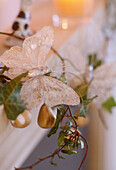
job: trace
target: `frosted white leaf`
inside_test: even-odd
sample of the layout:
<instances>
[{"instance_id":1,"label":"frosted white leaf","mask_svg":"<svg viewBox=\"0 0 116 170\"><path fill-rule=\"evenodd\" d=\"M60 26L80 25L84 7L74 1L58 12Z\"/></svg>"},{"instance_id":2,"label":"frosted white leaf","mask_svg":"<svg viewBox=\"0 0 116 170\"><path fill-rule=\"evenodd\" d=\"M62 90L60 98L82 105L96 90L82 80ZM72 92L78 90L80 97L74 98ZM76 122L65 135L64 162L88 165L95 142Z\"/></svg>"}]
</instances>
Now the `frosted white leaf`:
<instances>
[{"instance_id":1,"label":"frosted white leaf","mask_svg":"<svg viewBox=\"0 0 116 170\"><path fill-rule=\"evenodd\" d=\"M74 73L74 71L83 72L83 71L85 68L85 61L79 49L79 47L78 49L75 45L71 44L69 44L66 46L65 47L61 52L61 56L62 54L63 58L70 60L68 62L67 60L66 63L66 70L69 71L70 71L70 68ZM74 67L70 64L72 63L73 63ZM70 61L71 61L71 63L69 62Z\"/></svg>"},{"instance_id":2,"label":"frosted white leaf","mask_svg":"<svg viewBox=\"0 0 116 170\"><path fill-rule=\"evenodd\" d=\"M102 103L106 101L108 98L112 96L115 97L115 93L116 79L116 62L113 63L107 63L97 68L94 72L94 78L91 85L90 85L88 93L89 97L91 97L95 95L98 95L98 99L97 97L94 101L100 109Z\"/></svg>"},{"instance_id":3,"label":"frosted white leaf","mask_svg":"<svg viewBox=\"0 0 116 170\"><path fill-rule=\"evenodd\" d=\"M79 34L78 39L79 37L79 44L80 44L79 46L81 50L82 51L83 51L85 55L92 54L97 52L101 50L103 47L105 39L104 40L104 35L98 25L92 20L90 23L85 26L85 25L81 28Z\"/></svg>"},{"instance_id":4,"label":"frosted white leaf","mask_svg":"<svg viewBox=\"0 0 116 170\"><path fill-rule=\"evenodd\" d=\"M81 81L75 77L74 74L80 76L81 76L81 73L84 73L85 69L85 61L80 51L75 45L69 44L67 45L63 48L63 51L62 48L59 52L63 59L64 57L65 61L65 66L66 78L68 85L69 85L74 88L76 85L77 87L77 83ZM54 55L49 59L47 60L46 65L48 65L51 69L53 73L53 76L61 77L59 76L61 75L63 70L62 69L62 65L63 67L61 59L59 58L55 55Z\"/></svg>"},{"instance_id":5,"label":"frosted white leaf","mask_svg":"<svg viewBox=\"0 0 116 170\"><path fill-rule=\"evenodd\" d=\"M46 57L48 54L50 49L53 42L53 30L50 28L52 27L44 27L41 31L34 35L25 39L22 47L15 46L13 47L9 50L5 51L3 55L0 58L0 62L1 62L8 67L10 67L12 70L9 74L17 76L23 72L28 71L32 69L37 68L44 64L46 59Z\"/></svg>"},{"instance_id":6,"label":"frosted white leaf","mask_svg":"<svg viewBox=\"0 0 116 170\"><path fill-rule=\"evenodd\" d=\"M116 42L116 30L113 35L109 40L107 50L106 48L107 53L105 57L105 62L112 62L116 61L116 56L115 58L116 54L116 44L115 46Z\"/></svg>"},{"instance_id":7,"label":"frosted white leaf","mask_svg":"<svg viewBox=\"0 0 116 170\"><path fill-rule=\"evenodd\" d=\"M25 8L24 9L29 7L34 1L35 0L21 0L21 8Z\"/></svg>"},{"instance_id":8,"label":"frosted white leaf","mask_svg":"<svg viewBox=\"0 0 116 170\"><path fill-rule=\"evenodd\" d=\"M0 134L2 134L4 132L8 125L9 121L4 110L4 105L0 105Z\"/></svg>"},{"instance_id":9,"label":"frosted white leaf","mask_svg":"<svg viewBox=\"0 0 116 170\"><path fill-rule=\"evenodd\" d=\"M25 82L21 90L20 97L21 95L21 98L24 102L29 110L30 110L34 107L36 107L43 101L50 107L52 107L60 104L73 105L78 105L80 101L79 97L73 89L67 85L56 79L51 77L43 76L37 76Z\"/></svg>"}]
</instances>

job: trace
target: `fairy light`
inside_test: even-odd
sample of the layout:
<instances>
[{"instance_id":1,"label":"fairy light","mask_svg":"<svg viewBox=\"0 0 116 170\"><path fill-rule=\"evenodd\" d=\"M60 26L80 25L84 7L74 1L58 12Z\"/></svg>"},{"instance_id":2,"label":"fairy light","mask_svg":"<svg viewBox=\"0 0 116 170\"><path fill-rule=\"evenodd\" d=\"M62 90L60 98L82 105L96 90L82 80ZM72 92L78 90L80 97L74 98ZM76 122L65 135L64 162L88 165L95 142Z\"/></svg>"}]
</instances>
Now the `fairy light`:
<instances>
[{"instance_id":1,"label":"fairy light","mask_svg":"<svg viewBox=\"0 0 116 170\"><path fill-rule=\"evenodd\" d=\"M62 29L66 30L67 28L68 30L68 20L67 19L63 19L62 24Z\"/></svg>"}]
</instances>

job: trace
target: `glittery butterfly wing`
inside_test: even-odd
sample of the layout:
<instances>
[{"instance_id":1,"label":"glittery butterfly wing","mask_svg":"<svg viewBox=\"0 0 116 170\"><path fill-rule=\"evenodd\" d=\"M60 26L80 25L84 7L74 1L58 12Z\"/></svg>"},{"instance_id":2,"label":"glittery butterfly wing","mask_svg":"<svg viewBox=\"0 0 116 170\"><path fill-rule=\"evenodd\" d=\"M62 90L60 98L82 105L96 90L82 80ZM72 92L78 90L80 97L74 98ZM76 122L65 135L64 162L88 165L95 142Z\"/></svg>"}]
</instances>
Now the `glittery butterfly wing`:
<instances>
[{"instance_id":1,"label":"glittery butterfly wing","mask_svg":"<svg viewBox=\"0 0 116 170\"><path fill-rule=\"evenodd\" d=\"M42 98L49 107L53 107L53 106L61 104L70 105L78 105L80 102L79 96L77 94L72 88L58 80L54 78L45 76L41 76L41 84L43 96Z\"/></svg>"},{"instance_id":2,"label":"glittery butterfly wing","mask_svg":"<svg viewBox=\"0 0 116 170\"><path fill-rule=\"evenodd\" d=\"M98 107L100 108L102 103L106 101L108 98L112 96L116 98L115 92L116 88L116 62L112 63L106 63L96 69L93 74L93 80L89 88L89 89L88 93L89 97L93 97L94 95L98 95L98 97L94 100Z\"/></svg>"},{"instance_id":3,"label":"glittery butterfly wing","mask_svg":"<svg viewBox=\"0 0 116 170\"><path fill-rule=\"evenodd\" d=\"M24 83L21 89L20 96L22 100L23 100L26 105L27 109L31 110L36 107L38 107L38 106L41 102L42 101L41 88L41 82L39 77L41 76L38 76L38 78L35 78L35 77L28 80Z\"/></svg>"},{"instance_id":4,"label":"glittery butterfly wing","mask_svg":"<svg viewBox=\"0 0 116 170\"><path fill-rule=\"evenodd\" d=\"M45 63L46 59L47 56L52 45L53 41L53 29L52 31L51 27L47 26L45 27L44 27L41 31L37 33L33 36L29 37L24 40L23 47L23 55L26 56L27 62L29 64L31 64L32 68L37 68L41 66Z\"/></svg>"},{"instance_id":5,"label":"glittery butterfly wing","mask_svg":"<svg viewBox=\"0 0 116 170\"><path fill-rule=\"evenodd\" d=\"M0 58L0 62L1 62L8 67L12 68L12 73L10 74L14 74L17 73L17 75L22 73L20 72L22 72L30 70L34 68L38 68L39 66L43 65L46 59L46 57L51 47L53 40L53 32L51 28L49 27L44 27L41 31L34 35L25 39L23 43L23 47L14 46L9 50L5 52L4 53Z\"/></svg>"},{"instance_id":6,"label":"glittery butterfly wing","mask_svg":"<svg viewBox=\"0 0 116 170\"><path fill-rule=\"evenodd\" d=\"M45 76L37 76L25 82L21 90L20 97L21 95L21 98L24 102L29 110L30 110L34 107L38 107L41 102L42 101L46 103L49 107L52 107L60 104L73 105L78 105L80 101L79 97L75 91L72 88L58 80L54 78Z\"/></svg>"}]
</instances>

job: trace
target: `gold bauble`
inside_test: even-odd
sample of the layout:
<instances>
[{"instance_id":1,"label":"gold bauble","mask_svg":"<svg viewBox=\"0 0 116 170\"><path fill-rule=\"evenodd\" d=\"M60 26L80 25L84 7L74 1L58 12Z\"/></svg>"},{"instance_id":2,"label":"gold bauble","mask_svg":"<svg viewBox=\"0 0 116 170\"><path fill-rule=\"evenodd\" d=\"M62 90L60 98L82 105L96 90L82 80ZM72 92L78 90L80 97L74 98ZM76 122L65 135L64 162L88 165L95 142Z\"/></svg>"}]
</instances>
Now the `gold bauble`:
<instances>
[{"instance_id":1,"label":"gold bauble","mask_svg":"<svg viewBox=\"0 0 116 170\"><path fill-rule=\"evenodd\" d=\"M42 128L46 128L44 129L51 128L54 126L56 118L55 117L53 110L45 104L44 103L40 109L37 122L38 122L38 125Z\"/></svg>"},{"instance_id":2,"label":"gold bauble","mask_svg":"<svg viewBox=\"0 0 116 170\"><path fill-rule=\"evenodd\" d=\"M32 117L31 113L27 110L26 109L23 113L18 115L15 121L11 120L12 127L13 126L16 128L24 128L28 126L31 122L32 121Z\"/></svg>"}]
</instances>

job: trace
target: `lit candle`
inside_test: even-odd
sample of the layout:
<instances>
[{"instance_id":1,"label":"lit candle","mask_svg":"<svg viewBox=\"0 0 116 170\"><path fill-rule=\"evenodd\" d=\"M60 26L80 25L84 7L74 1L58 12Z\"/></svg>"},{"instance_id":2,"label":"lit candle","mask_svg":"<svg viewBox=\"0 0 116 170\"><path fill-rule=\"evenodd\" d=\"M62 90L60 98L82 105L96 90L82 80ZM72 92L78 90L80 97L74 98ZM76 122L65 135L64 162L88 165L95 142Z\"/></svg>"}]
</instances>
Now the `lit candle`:
<instances>
[{"instance_id":1,"label":"lit candle","mask_svg":"<svg viewBox=\"0 0 116 170\"><path fill-rule=\"evenodd\" d=\"M92 14L93 4L94 0L53 0L54 6L57 13L62 16L69 16L76 17L74 16L79 17L87 17L91 15Z\"/></svg>"}]
</instances>

